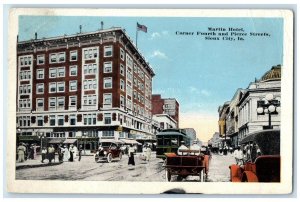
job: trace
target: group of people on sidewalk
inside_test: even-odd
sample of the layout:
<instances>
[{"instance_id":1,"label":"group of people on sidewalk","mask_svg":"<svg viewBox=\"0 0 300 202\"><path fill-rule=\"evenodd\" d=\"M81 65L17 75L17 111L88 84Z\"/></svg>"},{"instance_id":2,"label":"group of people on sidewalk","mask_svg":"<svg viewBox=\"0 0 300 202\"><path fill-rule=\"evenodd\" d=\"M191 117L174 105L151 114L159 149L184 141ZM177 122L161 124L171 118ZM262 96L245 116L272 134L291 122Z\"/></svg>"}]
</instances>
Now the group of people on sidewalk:
<instances>
[{"instance_id":1,"label":"group of people on sidewalk","mask_svg":"<svg viewBox=\"0 0 300 202\"><path fill-rule=\"evenodd\" d=\"M131 144L128 149L128 165L136 166L135 165L135 161L134 156L136 151L134 146L135 145ZM144 145L142 151L141 159L149 162L151 158L151 153L152 151L149 145Z\"/></svg>"},{"instance_id":2,"label":"group of people on sidewalk","mask_svg":"<svg viewBox=\"0 0 300 202\"><path fill-rule=\"evenodd\" d=\"M63 146L62 144L58 145L56 150L53 144L50 144L48 148L44 146L41 150L41 154L42 160L41 158L41 163L44 163L45 160L48 159L49 163L55 162L55 154L57 151L58 157L58 162L64 162L68 161L73 162L77 157L77 152L78 154L78 160L79 162L81 160L82 148L81 144L78 150L77 147L72 144L69 147L66 145ZM25 160L30 159L36 159L36 149L40 147L33 144L30 148L29 152L24 143L19 143L19 145L17 148L17 162L25 162Z\"/></svg>"}]
</instances>

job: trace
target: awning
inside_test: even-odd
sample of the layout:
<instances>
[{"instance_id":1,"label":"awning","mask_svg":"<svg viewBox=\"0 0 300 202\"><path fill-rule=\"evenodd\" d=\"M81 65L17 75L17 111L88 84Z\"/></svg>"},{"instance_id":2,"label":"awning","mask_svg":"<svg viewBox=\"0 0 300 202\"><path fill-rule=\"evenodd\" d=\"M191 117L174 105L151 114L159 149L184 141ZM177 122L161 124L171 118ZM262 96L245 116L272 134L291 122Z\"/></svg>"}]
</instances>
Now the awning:
<instances>
[{"instance_id":1,"label":"awning","mask_svg":"<svg viewBox=\"0 0 300 202\"><path fill-rule=\"evenodd\" d=\"M126 139L122 139L122 141L126 144L132 144L143 145L135 140L127 139Z\"/></svg>"},{"instance_id":2,"label":"awning","mask_svg":"<svg viewBox=\"0 0 300 202\"><path fill-rule=\"evenodd\" d=\"M106 142L111 143L121 144L124 142L120 140L110 139L102 139L101 138L100 143L108 143Z\"/></svg>"},{"instance_id":3,"label":"awning","mask_svg":"<svg viewBox=\"0 0 300 202\"><path fill-rule=\"evenodd\" d=\"M47 143L52 144L59 144L63 142L65 140L61 138L51 138L53 139L49 139L51 140Z\"/></svg>"},{"instance_id":4,"label":"awning","mask_svg":"<svg viewBox=\"0 0 300 202\"><path fill-rule=\"evenodd\" d=\"M67 144L73 144L78 140L76 139L67 139L62 143Z\"/></svg>"},{"instance_id":5,"label":"awning","mask_svg":"<svg viewBox=\"0 0 300 202\"><path fill-rule=\"evenodd\" d=\"M23 135L19 136L19 141L36 141L40 140L38 136L31 136L33 135L27 136L21 136Z\"/></svg>"}]
</instances>

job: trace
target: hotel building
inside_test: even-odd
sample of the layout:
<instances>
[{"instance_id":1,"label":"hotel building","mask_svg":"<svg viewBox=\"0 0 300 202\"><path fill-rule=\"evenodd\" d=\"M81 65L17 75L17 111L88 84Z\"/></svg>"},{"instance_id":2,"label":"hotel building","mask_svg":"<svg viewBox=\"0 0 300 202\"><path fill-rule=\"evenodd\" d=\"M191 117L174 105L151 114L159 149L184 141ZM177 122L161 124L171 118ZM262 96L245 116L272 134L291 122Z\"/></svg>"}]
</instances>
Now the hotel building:
<instances>
[{"instance_id":1,"label":"hotel building","mask_svg":"<svg viewBox=\"0 0 300 202\"><path fill-rule=\"evenodd\" d=\"M152 79L155 74L149 64L122 28L112 28L93 32L49 38L38 39L36 34L34 39L26 41L17 41L17 101L16 105L17 113L17 140L25 142L43 141L49 143L66 143L85 144L86 150L95 150L100 142L106 139L122 140L126 143L132 143L139 139L154 139L151 126L152 118L151 107L152 87Z\"/></svg>"}]
</instances>

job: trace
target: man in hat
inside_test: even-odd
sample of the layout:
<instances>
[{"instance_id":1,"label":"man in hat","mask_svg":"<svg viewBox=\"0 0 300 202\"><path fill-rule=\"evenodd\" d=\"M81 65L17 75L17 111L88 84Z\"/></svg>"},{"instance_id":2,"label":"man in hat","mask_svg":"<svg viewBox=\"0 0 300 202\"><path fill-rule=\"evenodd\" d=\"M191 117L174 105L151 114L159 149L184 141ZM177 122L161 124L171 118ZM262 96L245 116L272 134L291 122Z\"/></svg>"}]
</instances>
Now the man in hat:
<instances>
[{"instance_id":1,"label":"man in hat","mask_svg":"<svg viewBox=\"0 0 300 202\"><path fill-rule=\"evenodd\" d=\"M188 149L184 144L186 143L183 141L181 141L181 146L178 148L177 153L179 155L187 155L187 153L185 152L180 151L182 150L188 150Z\"/></svg>"},{"instance_id":2,"label":"man in hat","mask_svg":"<svg viewBox=\"0 0 300 202\"><path fill-rule=\"evenodd\" d=\"M190 148L190 150L193 150L198 152L197 153L200 152L200 146L196 143L198 143L196 139L195 141L194 139L193 144ZM195 152L193 152L195 153L197 152Z\"/></svg>"}]
</instances>

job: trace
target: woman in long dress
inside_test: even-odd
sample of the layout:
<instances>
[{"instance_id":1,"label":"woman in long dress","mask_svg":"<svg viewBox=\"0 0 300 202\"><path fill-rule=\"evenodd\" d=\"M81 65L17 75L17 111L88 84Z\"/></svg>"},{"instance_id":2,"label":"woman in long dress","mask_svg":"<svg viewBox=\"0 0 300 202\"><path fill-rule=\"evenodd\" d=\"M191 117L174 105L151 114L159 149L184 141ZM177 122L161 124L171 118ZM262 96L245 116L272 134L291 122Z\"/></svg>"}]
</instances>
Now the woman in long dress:
<instances>
[{"instance_id":1,"label":"woman in long dress","mask_svg":"<svg viewBox=\"0 0 300 202\"><path fill-rule=\"evenodd\" d=\"M134 166L135 165L134 156L134 149L133 145L130 145L128 152L129 157L128 164L129 165L133 165Z\"/></svg>"},{"instance_id":2,"label":"woman in long dress","mask_svg":"<svg viewBox=\"0 0 300 202\"><path fill-rule=\"evenodd\" d=\"M69 152L69 148L68 150L67 145L64 145L64 147L62 151L63 151L63 161L68 161L70 157Z\"/></svg>"},{"instance_id":3,"label":"woman in long dress","mask_svg":"<svg viewBox=\"0 0 300 202\"><path fill-rule=\"evenodd\" d=\"M70 156L69 161L72 162L74 161L74 154L75 152L74 147L72 144L69 149Z\"/></svg>"}]
</instances>

